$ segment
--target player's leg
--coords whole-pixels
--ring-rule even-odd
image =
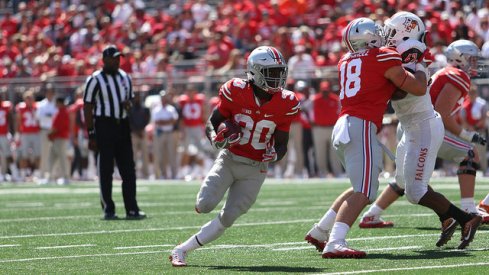
[[[340,208],[342,203],[349,197],[354,193],[353,188],[349,188],[338,196],[333,203],[330,208],[319,221],[318,223],[315,223],[305,236],[305,240],[309,243],[315,246],[318,251],[322,252],[329,238],[329,233],[333,226],[336,219],[337,214]]]
[[[394,224],[390,221],[385,221],[381,218],[381,214],[395,201],[405,193],[404,188],[404,167],[406,151],[406,136],[402,130],[396,150],[396,173],[395,178],[396,180],[388,184],[388,185],[377,199],[364,214],[359,224],[359,228],[379,228],[392,227]],[[398,127],[398,133],[400,128]]]
[[[445,132],[444,140],[442,145],[440,148],[438,155],[441,159],[452,161],[459,163],[459,168],[457,172],[460,189],[461,199],[460,203],[463,210],[470,213],[476,213],[478,212],[476,208],[474,199],[475,181],[476,171],[479,166],[479,157],[477,152],[473,151],[473,144],[459,138],[448,132]]]
[[[348,248],[346,244],[346,235],[362,210],[369,202],[374,201],[378,190],[378,177],[382,168],[382,155],[383,153],[376,136],[376,128],[374,124],[354,117],[348,117],[348,128],[350,139],[349,143],[345,145],[340,145],[338,152],[341,159],[341,147],[343,147],[345,169],[351,181],[354,193],[343,202],[339,210],[331,232],[329,240],[322,254],[323,258],[338,258],[351,257],[360,258],[366,256],[365,252]]]

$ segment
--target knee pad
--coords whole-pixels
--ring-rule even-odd
[[[196,203],[195,207],[195,211],[198,213],[209,213],[214,209],[217,204],[215,204],[206,200],[198,200]]]
[[[411,186],[410,188],[406,189],[406,198],[410,203],[414,204],[418,204],[421,198],[426,194],[428,190],[428,186],[426,185],[417,185],[415,186]]]
[[[395,192],[400,196],[403,196],[405,193],[405,189],[400,187],[396,182],[390,182],[389,185],[393,190]]]
[[[466,175],[471,175],[475,176],[478,169],[480,169],[480,164],[474,161],[474,153],[471,149],[468,152],[468,158],[464,160],[459,164],[459,168],[457,172],[457,175],[468,174]],[[464,166],[463,168],[461,167]]]

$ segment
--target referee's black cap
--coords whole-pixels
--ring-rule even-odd
[[[124,56],[115,45],[108,45],[103,51],[103,58],[107,57],[111,57]]]

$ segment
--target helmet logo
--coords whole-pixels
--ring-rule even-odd
[[[280,55],[276,49],[272,47],[271,46],[268,50],[268,52],[274,61],[278,64],[283,64],[283,63],[282,59]]]
[[[407,32],[410,32],[415,29],[419,29],[419,26],[417,21],[412,19],[413,18],[405,18],[405,20],[403,24]]]

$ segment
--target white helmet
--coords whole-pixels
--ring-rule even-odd
[[[248,79],[258,87],[264,91],[270,93],[280,92],[285,87],[286,83],[288,68],[283,56],[276,48],[268,46],[260,46],[252,51],[249,56],[247,62],[247,73]]]
[[[397,13],[393,15],[390,19],[386,20],[384,28],[384,32],[386,36],[386,46],[391,47],[396,47],[402,42],[408,39],[414,39],[423,42],[423,37],[425,34],[425,26],[422,20],[416,15],[412,13],[403,11]]]
[[[361,50],[373,48],[377,48],[381,47],[383,43],[382,32],[381,27],[377,25],[374,21],[368,18],[362,17],[363,18],[358,18],[350,22],[345,28],[342,35],[344,44],[351,53],[356,52]]]
[[[477,75],[478,62],[480,51],[476,44],[468,40],[458,40],[451,43],[446,49],[445,54],[447,58],[448,63],[456,67],[461,69],[466,72],[470,75],[473,76]]]

